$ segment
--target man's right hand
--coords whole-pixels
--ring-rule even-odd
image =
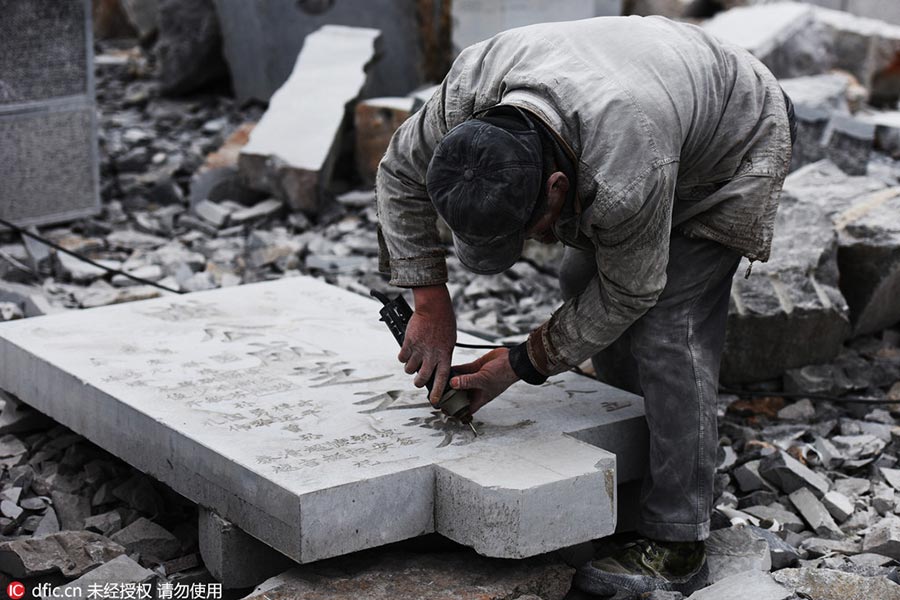
[[[407,326],[403,345],[397,359],[405,364],[405,371],[409,374],[418,372],[414,380],[415,387],[424,387],[434,372],[435,379],[429,399],[433,405],[437,405],[448,380],[453,351],[457,335],[454,311],[446,284],[413,288],[415,310]]]

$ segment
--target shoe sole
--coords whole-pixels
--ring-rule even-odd
[[[682,581],[665,581],[650,576],[614,574],[598,570],[589,564],[579,568],[573,580],[573,586],[584,592],[600,596],[613,596],[620,590],[638,596],[657,590],[664,591],[676,591],[686,596],[708,585],[709,573],[708,563],[704,562],[703,566],[692,576]]]

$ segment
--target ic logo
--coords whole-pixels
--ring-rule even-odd
[[[7,593],[9,597],[13,600],[19,600],[24,597],[25,593],[25,586],[21,582],[13,581],[7,585]]]

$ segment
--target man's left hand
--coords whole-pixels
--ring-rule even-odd
[[[519,379],[511,367],[509,360],[509,350],[505,348],[499,348],[491,351],[473,362],[452,367],[456,374],[451,380],[451,388],[470,391],[470,411],[473,415],[480,408],[498,396]]]

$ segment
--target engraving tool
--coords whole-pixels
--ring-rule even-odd
[[[407,325],[414,312],[401,295],[396,296],[393,300],[373,289],[370,293],[384,305],[380,311],[381,321],[385,322],[398,344],[403,345]],[[478,433],[472,422],[472,416],[469,411],[470,401],[468,391],[452,389],[449,382],[455,373],[451,370],[448,380],[437,406],[446,414],[469,426],[476,437]],[[435,375],[433,373],[426,385],[430,395],[433,387]]]

